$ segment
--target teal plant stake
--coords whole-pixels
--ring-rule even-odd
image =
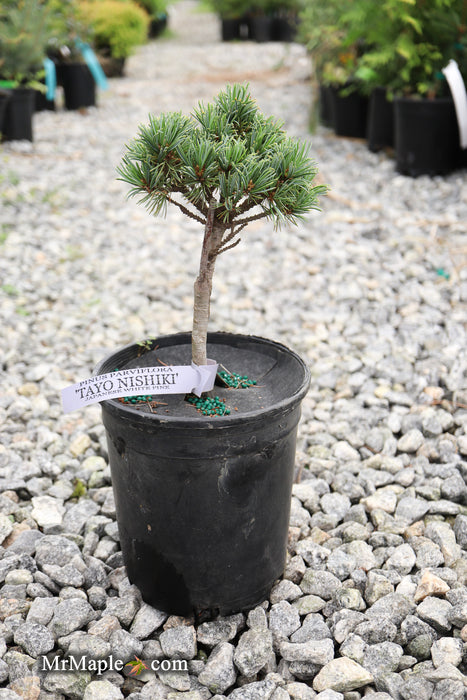
[[[91,72],[98,87],[105,91],[108,87],[108,83],[104,72],[94,52],[89,45],[77,39],[76,44]]]
[[[46,99],[50,101],[54,101],[57,82],[56,79],[56,70],[54,62],[50,58],[46,57],[44,60],[45,80],[46,88]]]

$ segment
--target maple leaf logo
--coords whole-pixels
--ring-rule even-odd
[[[131,666],[130,675],[135,676],[139,675],[143,670],[147,670],[148,666],[139,658],[135,655],[135,660],[129,662],[124,665],[127,666]]]

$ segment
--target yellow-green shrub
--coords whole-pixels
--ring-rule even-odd
[[[84,19],[90,23],[93,33],[93,42],[96,49],[110,49],[110,55],[114,58],[125,58],[129,56],[135,47],[144,43],[147,39],[149,16],[141,7],[130,1],[112,0],[96,0],[81,2],[81,13]]]

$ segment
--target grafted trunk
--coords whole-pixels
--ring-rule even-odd
[[[195,365],[207,365],[207,336],[210,311],[210,303],[212,288],[212,282],[217,254],[220,247],[225,228],[221,223],[215,220],[215,202],[211,202],[207,218],[200,262],[199,273],[194,285],[194,298],[192,340],[192,360]]]

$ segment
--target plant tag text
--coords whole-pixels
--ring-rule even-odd
[[[63,389],[61,393],[63,410],[67,413],[104,400],[142,395],[165,394],[178,394],[193,393],[197,396],[212,389],[215,381],[218,365],[215,361],[208,359],[208,365],[173,366],[140,367],[125,369],[91,377],[78,383]]]

